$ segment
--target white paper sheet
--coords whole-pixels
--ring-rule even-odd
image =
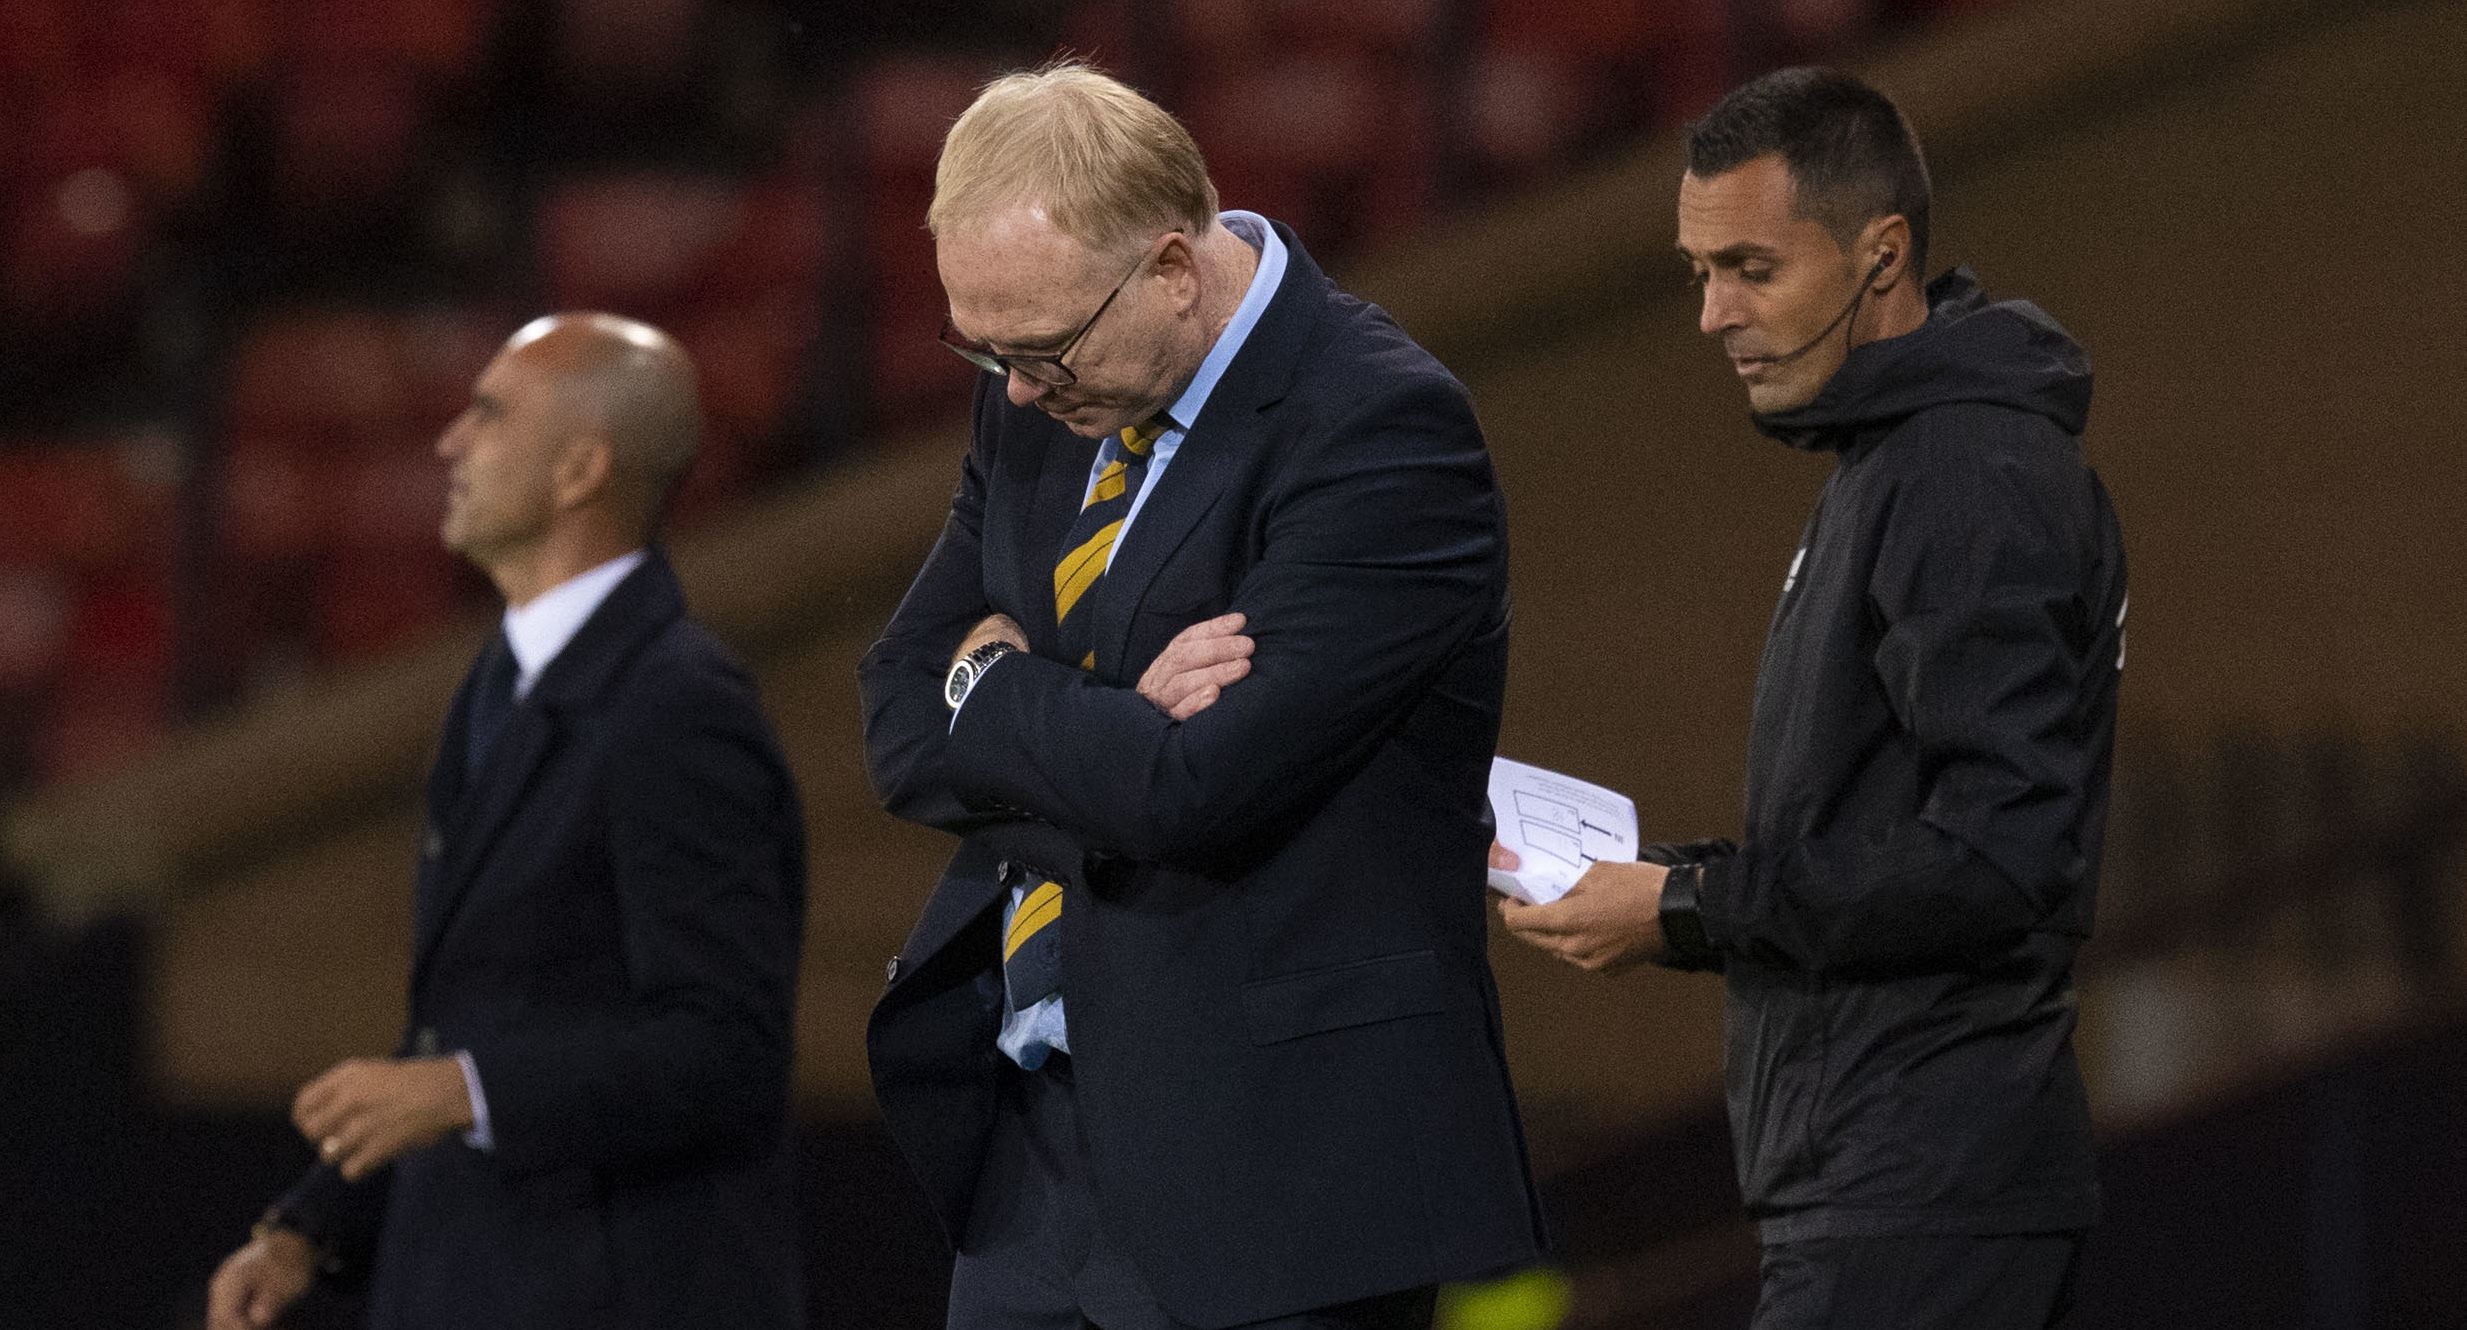
[[[1533,905],[1558,900],[1596,860],[1634,861],[1639,844],[1634,802],[1618,792],[1555,772],[1496,756],[1489,776],[1489,797],[1500,843],[1518,855],[1521,866],[1514,872],[1489,869],[1490,887]]]

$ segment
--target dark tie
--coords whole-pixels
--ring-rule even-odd
[[[1083,669],[1093,668],[1093,591],[1105,573],[1119,532],[1144,483],[1152,447],[1169,422],[1159,416],[1140,426],[1126,428],[1106,440],[1100,453],[1101,468],[1079,515],[1066,535],[1054,575],[1057,621],[1063,660],[1076,660]]]
[[[467,712],[466,753],[466,786],[475,782],[514,705],[514,689],[520,668],[504,635],[500,632],[484,651],[477,672]]]

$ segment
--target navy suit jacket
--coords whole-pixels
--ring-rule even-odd
[[[690,618],[668,562],[655,552],[612,591],[511,714],[474,782],[463,780],[470,679],[455,699],[429,786],[430,819],[420,854],[406,1055],[470,1051],[491,1110],[494,1152],[475,1151],[457,1136],[412,1153],[356,1187],[330,1168],[313,1169],[282,1202],[292,1221],[371,1273],[372,1327],[794,1327],[802,1324],[802,1290],[786,1136],[794,993],[803,930],[803,827],[796,791],[748,680],[723,647]]]
[[[1059,660],[1051,573],[1097,446],[981,383],[973,443],[942,538],[862,669],[871,777],[894,814],[960,833],[963,842],[903,950],[868,1030],[878,1101],[954,1244],[961,1244],[999,1081],[997,930],[1008,886],[1041,874],[1065,883],[1063,978],[1077,1093],[1101,1222],[1127,1246],[1166,1310],[1200,1327],[1236,1324],[1508,1266],[1536,1256],[1541,1239],[1485,950],[1486,774],[1500,713],[1508,639],[1504,513],[1467,393],[1381,312],[1337,291],[1281,226],[1291,257],[1283,282],[1094,587],[1094,671]],[[1236,609],[1248,614],[1255,668],[1202,714],[1176,724],[1134,691],[1144,667],[1186,625]],[[1032,645],[988,670],[950,730],[939,687],[956,642],[995,610],[1021,622]]]

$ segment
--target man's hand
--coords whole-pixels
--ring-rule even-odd
[[[1636,862],[1596,862],[1558,901],[1536,906],[1503,896],[1498,907],[1511,933],[1583,969],[1614,974],[1650,959],[1664,944],[1659,915],[1663,883],[1670,871],[1662,865]],[[1513,871],[1518,861],[1515,855],[1494,843],[1490,856],[1492,866]]]
[[[1138,683],[1137,692],[1177,721],[1186,721],[1218,700],[1222,689],[1248,675],[1254,642],[1241,634],[1247,618],[1238,611],[1194,624],[1180,632],[1151,663]]]
[[[1017,622],[1006,615],[997,613],[982,620],[966,635],[950,658],[951,665],[981,645],[994,641],[1005,641],[1017,649],[1026,650],[1028,645],[1024,631]]]
[[[224,1260],[209,1284],[208,1330],[260,1330],[271,1325],[308,1289],[315,1277],[317,1255],[307,1238],[287,1228],[269,1227]]]
[[[458,1061],[450,1056],[412,1059],[348,1059],[307,1084],[294,1099],[293,1122],[326,1163],[337,1165],[347,1181],[357,1182],[409,1150],[420,1148],[474,1124],[469,1092]]]

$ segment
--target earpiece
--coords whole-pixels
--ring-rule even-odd
[[[1865,278],[1860,282],[1850,301],[1827,327],[1814,338],[1790,352],[1771,358],[1768,363],[1772,365],[1788,364],[1806,354],[1847,321],[1852,320],[1870,287],[1897,256],[1897,252],[1889,249],[1881,253]]]

